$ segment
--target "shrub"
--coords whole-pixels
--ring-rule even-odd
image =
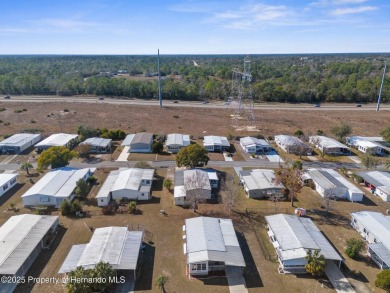
[[[64,200],[61,205],[60,209],[62,217],[63,216],[68,216],[71,212],[71,204],[66,200]]]
[[[164,187],[168,189],[170,191],[172,187],[173,183],[171,179],[170,178],[166,178],[164,181]]]
[[[360,176],[356,174],[353,174],[353,176],[354,180],[358,183],[363,183],[364,181],[364,179]]]
[[[295,169],[302,170],[303,166],[302,162],[298,160],[297,160],[295,161],[294,161],[292,166],[294,170]]]
[[[6,110],[6,108],[0,108],[0,112],[2,112]]]
[[[26,112],[28,110],[24,108],[23,110],[22,108],[22,112]]]
[[[5,122],[4,125],[6,126],[10,125],[10,122]]]
[[[268,136],[267,139],[269,140],[273,140],[275,138],[272,136]]]
[[[95,177],[92,175],[88,177],[87,182],[92,183],[93,183],[97,180],[96,177]]]
[[[36,123],[36,121],[35,120],[31,120],[30,123]]]
[[[388,292],[390,292],[390,270],[384,270],[379,273],[378,273],[377,277],[375,281],[375,286],[376,286]]]
[[[173,118],[178,119],[179,117],[180,116],[174,115],[173,114]]]
[[[63,112],[70,112],[69,109],[64,109]]]
[[[3,120],[0,120],[0,123],[3,123]]]
[[[354,238],[349,238],[351,239],[347,239],[346,242],[347,248],[346,246],[345,252],[350,258],[355,259],[359,256],[364,247],[364,243],[362,240]]]
[[[152,146],[153,153],[160,153],[162,152],[164,147],[162,143],[158,141],[156,142],[154,142]]]
[[[136,203],[135,201],[131,201],[130,203],[129,201],[127,208],[128,206],[128,209],[129,213],[133,214],[135,213],[137,209],[136,207]]]

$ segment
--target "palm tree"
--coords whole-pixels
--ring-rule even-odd
[[[30,162],[26,162],[22,164],[20,168],[20,170],[25,171],[26,171],[26,172],[29,176],[30,172],[29,174],[29,169],[32,169],[33,167],[33,166]]]
[[[157,277],[156,282],[157,287],[165,293],[166,292],[165,290],[165,286],[167,282],[168,284],[169,279],[168,277],[164,275],[161,275]]]
[[[305,267],[307,272],[312,274],[314,276],[320,276],[324,274],[326,264],[324,255],[319,255],[319,250],[315,250],[313,254],[312,250],[308,250],[306,258],[308,262],[308,263]]]
[[[111,278],[115,277],[115,272],[112,268],[112,266],[108,263],[104,262],[100,261],[102,262],[97,263],[95,267],[92,271],[91,274],[96,278],[100,278],[108,280]],[[94,292],[103,292],[109,288],[112,284],[113,283],[107,282],[96,282],[98,283],[94,283],[92,288]]]
[[[69,293],[87,292],[91,292],[91,289],[89,288],[89,284],[85,282],[78,282],[74,280],[78,280],[87,277],[87,271],[82,267],[80,266],[75,269],[77,270],[71,271],[68,275],[68,280],[66,286],[66,292]]]

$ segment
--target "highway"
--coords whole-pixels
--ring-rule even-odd
[[[9,103],[23,102],[36,103],[61,102],[101,104],[116,105],[131,105],[154,106],[159,106],[159,102],[156,100],[128,99],[120,99],[106,98],[103,100],[98,100],[98,97],[71,97],[49,96],[12,96],[11,99],[3,99],[2,102]],[[360,107],[358,107],[354,104],[333,104],[323,103],[320,107],[316,107],[312,104],[296,104],[274,103],[255,103],[253,108],[260,110],[294,110],[327,111],[366,111],[368,110],[375,111],[376,107],[376,104],[364,104]],[[167,101],[163,100],[163,106],[168,107],[184,107],[225,109],[230,107],[229,105],[225,105],[222,101],[213,101],[207,104],[202,104],[201,102],[189,101],[179,101],[175,103],[171,100]],[[390,105],[388,104],[381,105],[381,110],[390,111]]]

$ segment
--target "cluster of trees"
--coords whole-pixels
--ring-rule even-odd
[[[253,96],[256,101],[289,102],[303,102],[316,103],[324,101],[331,102],[374,102],[378,95],[383,64],[388,58],[387,54],[337,54],[333,55],[311,55],[303,61],[299,55],[251,55],[251,65]],[[158,98],[157,89],[157,81],[150,78],[144,80],[130,79],[115,75],[118,70],[125,70],[131,75],[154,75],[157,70],[156,57],[152,56],[0,56],[0,92],[4,94],[31,95],[61,95],[65,96],[85,94],[143,98],[147,99]],[[199,100],[208,99],[225,99],[231,95],[231,86],[232,68],[242,68],[244,55],[210,55],[198,56],[182,55],[178,56],[161,56],[161,70],[163,77],[163,95],[165,99]],[[390,79],[386,77],[383,95],[383,102],[390,101]],[[193,59],[200,65],[194,66]]]
[[[77,133],[79,136],[79,141],[83,141],[89,138],[96,137],[100,137],[115,140],[121,140],[125,138],[126,137],[126,133],[122,130],[118,129],[110,130],[106,128],[101,129],[97,128],[95,128],[85,125],[80,125],[77,129]]]

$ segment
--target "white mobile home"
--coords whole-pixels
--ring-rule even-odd
[[[206,275],[213,271],[224,271],[229,266],[242,268],[246,266],[244,258],[234,229],[232,220],[228,219],[224,219],[207,217],[195,217],[197,218],[186,219],[183,229],[185,234],[185,242],[183,246],[185,257],[186,255],[187,270],[188,274],[193,276]]]
[[[80,145],[86,144],[91,146],[91,148],[90,152],[93,153],[110,153],[111,151],[111,144],[112,140],[111,139],[107,139],[95,137],[91,138],[89,138],[84,141],[85,142],[80,143]]]
[[[279,272],[284,273],[306,273],[306,267],[307,261],[306,257],[309,250],[313,252],[318,250],[320,255],[324,255],[326,261],[338,261],[341,265],[342,258],[312,221],[311,219],[307,218],[298,217],[294,215],[280,214],[269,216],[264,217],[267,221],[268,235],[277,253],[279,264]]]
[[[361,176],[363,179],[366,187],[369,187],[373,193],[377,196],[381,197],[383,201],[390,202],[390,172],[378,171],[370,171],[368,172],[358,172],[357,175]]]
[[[168,134],[167,136],[166,147],[168,152],[174,153],[178,153],[180,149],[189,145],[190,145],[190,136],[188,135],[186,135],[174,133],[175,134]]]
[[[14,186],[17,184],[17,174],[0,174],[0,197],[8,191]]]
[[[191,204],[192,197],[197,197],[201,201],[208,200],[212,198],[212,189],[218,188],[219,180],[216,172],[209,170],[206,171],[198,169],[192,170],[180,170],[175,172],[174,185],[174,201],[175,205],[182,206],[187,206]]]
[[[286,188],[281,184],[275,184],[275,174],[273,170],[257,169],[252,170],[245,170],[239,171],[240,182],[243,186],[248,198],[269,198],[274,197],[281,198],[284,196],[282,191]]]
[[[78,267],[82,267],[87,270],[92,269],[100,262],[104,262],[109,263],[115,272],[117,277],[124,276],[127,282],[131,282],[136,280],[137,273],[140,257],[140,253],[143,237],[143,231],[128,231],[128,227],[106,227],[102,228],[97,228],[94,232],[88,244],[73,245],[59,271],[59,274],[66,274],[74,270]]]
[[[7,138],[0,142],[0,153],[3,153],[18,154],[39,142],[41,139],[41,135],[39,134],[19,133],[21,134],[15,134],[10,137]]]
[[[315,186],[316,190],[321,196],[325,198],[338,199],[347,199],[352,202],[362,202],[364,193],[360,189],[347,179],[343,177],[340,173],[332,169],[309,169],[305,174],[306,181],[311,179]]]
[[[37,206],[41,205],[46,206],[52,206],[59,208],[64,200],[70,201],[75,197],[74,192],[76,188],[76,184],[79,179],[87,180],[89,176],[91,176],[95,170],[95,168],[74,169],[68,168],[62,168],[49,172],[45,175],[27,191],[22,195],[23,205],[26,206]]]
[[[275,139],[275,143],[287,153],[290,153],[298,155],[311,155],[312,151],[312,148],[297,137],[288,135],[277,135],[273,138]]]
[[[332,138],[327,137],[323,136],[312,136],[309,138],[309,142],[324,153],[326,154],[333,155],[346,155],[350,154],[350,148],[347,146],[343,144]]]
[[[57,216],[45,216],[28,214],[24,214],[10,217],[0,228],[0,276],[4,276],[13,281],[9,282],[0,282],[0,292],[4,292],[9,293],[13,292],[18,284],[17,280],[21,280],[26,274],[31,266],[39,255],[43,248],[47,248],[55,237],[59,221]]]
[[[382,156],[383,155],[388,155],[390,151],[390,147],[389,147],[385,145],[386,143],[382,137],[367,137],[357,136],[353,136],[351,137],[347,137],[346,140],[348,145],[357,148],[360,152],[369,154]]]
[[[203,144],[205,149],[210,152],[220,152],[231,149],[230,148],[230,144],[227,138],[226,137],[218,136],[204,136],[204,139]]]
[[[366,211],[351,213],[351,224],[357,231],[366,241],[368,243],[368,247],[367,251],[373,261],[382,269],[390,269],[390,217],[382,214],[378,212]]]
[[[273,149],[269,143],[266,140],[253,137],[243,137],[245,138],[240,138],[240,144],[244,151],[248,153],[267,153],[273,151]]]
[[[147,133],[143,132],[141,133],[131,134],[127,135],[123,142],[122,142],[121,146],[128,146],[129,148],[129,152],[144,153],[148,153],[152,152],[153,137],[153,133]]]
[[[120,169],[116,171],[111,171],[109,175],[96,196],[98,206],[104,206],[108,205],[110,201],[124,198],[132,200],[151,200],[151,190],[155,169],[146,169],[130,168],[128,169]]]
[[[56,134],[51,135],[35,145],[35,146],[38,150],[39,151],[45,150],[51,147],[56,146],[63,146],[67,148],[71,148],[75,146],[77,144],[78,140],[78,136],[79,135],[75,134],[58,133]]]

